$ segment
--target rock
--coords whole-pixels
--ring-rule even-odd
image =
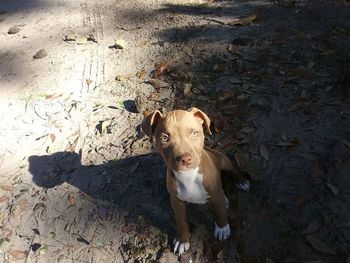
[[[20,28],[16,26],[14,26],[10,28],[9,27],[8,34],[15,34],[19,32],[20,30]]]
[[[47,56],[47,53],[45,49],[41,49],[32,57],[35,59],[39,59],[43,58]]]

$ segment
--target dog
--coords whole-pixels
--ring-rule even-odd
[[[188,110],[175,110],[163,114],[158,110],[144,117],[141,127],[144,133],[150,137],[152,143],[155,137],[155,143],[167,166],[167,189],[170,195],[171,203],[175,216],[178,237],[174,241],[174,253],[181,254],[190,249],[190,236],[189,227],[186,216],[186,203],[203,204],[208,203],[214,214],[215,223],[214,226],[214,237],[222,241],[227,239],[230,235],[230,227],[228,223],[227,210],[229,206],[229,202],[222,189],[221,176],[220,176],[223,171],[232,175],[236,185],[241,190],[248,191],[251,183],[236,173],[230,160],[222,153],[204,146],[205,139],[203,125],[204,125],[211,136],[210,125],[210,118],[202,111],[194,107]]]

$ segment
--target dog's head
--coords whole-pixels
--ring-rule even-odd
[[[142,124],[142,130],[152,139],[154,136],[156,145],[164,159],[169,169],[176,171],[185,171],[199,166],[202,150],[204,146],[204,140],[203,123],[210,134],[210,118],[203,112],[196,108],[192,108],[187,111],[183,110],[176,110],[163,114],[161,112],[157,111],[145,117]]]

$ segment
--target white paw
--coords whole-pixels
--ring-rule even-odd
[[[190,247],[190,243],[186,242],[187,243],[180,243],[176,238],[174,241],[174,254],[178,253],[180,255],[185,252],[188,251]]]
[[[250,189],[250,182],[248,181],[244,181],[246,182],[238,183],[235,184],[238,189],[244,191],[249,191]]]
[[[215,223],[214,237],[221,241],[223,241],[227,239],[230,235],[230,227],[228,223],[226,226],[225,226],[221,228]]]

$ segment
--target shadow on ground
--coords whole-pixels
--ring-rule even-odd
[[[172,210],[169,206],[169,200],[165,184],[164,165],[159,155],[151,154],[129,158],[95,166],[83,166],[80,162],[80,157],[77,153],[59,152],[51,155],[37,156],[29,156],[29,170],[33,177],[33,181],[37,186],[45,188],[51,188],[67,183],[75,187],[80,191],[96,199],[109,202],[115,205],[116,209],[126,212],[131,220],[136,220],[138,216],[142,214],[156,226],[163,231],[167,232],[169,230]]]
[[[67,227],[63,225],[73,221],[69,235],[75,237],[77,241],[94,248],[99,235],[95,233],[92,239],[88,237],[92,225],[96,224],[96,214],[99,222],[106,228],[117,229],[109,232],[107,236],[100,237],[99,242],[114,243],[116,239],[108,236],[119,235],[121,246],[111,253],[120,254],[125,262],[146,259],[150,262],[164,261],[176,234],[174,218],[165,184],[165,167],[159,154],[150,154],[142,155],[95,166],[83,166],[80,161],[80,157],[77,153],[59,152],[51,155],[29,157],[29,171],[36,186],[50,191],[50,202],[46,204],[47,210],[52,210],[52,213],[46,212],[44,216],[40,221],[55,225],[56,219],[61,218],[65,223],[55,230],[65,232]],[[194,258],[201,261],[215,258],[217,253],[222,250],[225,244],[214,241],[211,234],[213,223],[211,213],[203,206],[190,206],[188,210],[191,228],[192,255],[187,254],[189,260]],[[230,223],[233,229],[239,230],[239,216],[237,208],[237,198],[233,183],[225,180],[227,196],[231,201],[231,207],[229,211]],[[67,203],[75,207],[74,210],[60,212],[59,204],[55,208],[55,204]],[[79,190],[79,198],[75,198],[74,190],[68,192],[65,183]],[[39,223],[38,229],[42,230],[43,236],[47,235],[48,230]],[[229,244],[228,249],[237,257],[236,248]],[[72,252],[66,251],[65,258],[80,258],[76,255],[71,257]],[[57,238],[61,233],[54,236],[62,244],[64,237]],[[235,243],[236,234],[233,234],[231,244]],[[175,256],[171,255],[170,259],[177,261]],[[84,202],[87,197],[91,204]],[[125,218],[125,222],[121,223],[121,218]],[[199,251],[204,245],[205,251]],[[60,191],[64,188],[66,193]]]

